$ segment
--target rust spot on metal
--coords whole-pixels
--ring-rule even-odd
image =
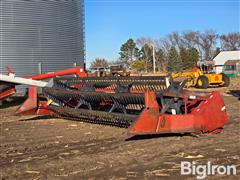
[[[165,126],[166,120],[165,116],[163,116],[161,123],[161,128],[163,128]]]

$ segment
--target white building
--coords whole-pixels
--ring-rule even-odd
[[[231,60],[240,60],[240,51],[223,51],[219,53],[213,60],[216,67],[216,71],[217,73],[221,73],[223,70],[223,66],[226,61]]]

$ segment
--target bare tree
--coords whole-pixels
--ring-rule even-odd
[[[232,32],[234,33],[229,33],[225,35],[221,35],[220,37],[221,45],[222,50],[229,50],[227,51],[236,50],[240,50],[240,32]]]
[[[150,38],[140,37],[142,38],[137,39],[136,42],[141,48],[142,46],[143,53],[144,51],[144,55],[143,59],[144,57],[145,67],[145,71],[148,72],[149,61],[151,61],[152,57],[152,51],[149,47],[152,41],[152,39]]]
[[[159,72],[160,71],[165,71],[166,69],[166,58],[162,49],[158,49],[156,52],[156,66]]]
[[[160,50],[161,48],[166,56],[170,50],[172,46],[172,44],[169,39],[170,38],[165,37],[163,38],[162,38],[158,41],[159,43]]]
[[[150,70],[151,71],[155,72],[156,68],[159,71],[163,71],[167,68],[165,68],[166,65],[164,56],[164,52],[162,49],[162,42],[157,40],[158,39],[150,38],[146,38],[142,37],[144,38],[140,38],[136,41],[138,45],[142,47],[144,54],[143,52],[143,57],[145,64],[145,70],[146,72]]]
[[[196,37],[198,33],[194,31],[185,31],[184,30],[182,39],[184,47],[188,49],[194,48],[198,48],[195,46],[197,46],[196,41]]]
[[[167,36],[169,40],[170,44],[171,42],[171,47],[175,47],[178,51],[179,50],[183,47],[183,40],[181,36],[178,32],[173,32]]]
[[[120,59],[116,59],[114,60],[108,61],[108,65],[114,65],[121,64],[122,63]]]
[[[219,36],[215,31],[211,30],[207,30],[203,32],[188,30],[190,31],[183,31],[182,33],[176,32],[171,33],[168,35],[158,40],[149,38],[139,38],[136,43],[142,48],[144,53],[145,69],[146,71],[150,69],[153,65],[154,56],[155,58],[156,66],[158,70],[164,70],[166,66],[166,58],[170,52],[171,48],[175,48],[179,52],[184,49],[191,50],[196,49],[201,60],[211,60],[216,53],[216,44],[218,40]],[[233,34],[226,36],[222,36],[222,43],[224,40],[225,49],[229,48],[230,49],[236,49],[240,47],[239,33]]]
[[[211,60],[214,54],[214,50],[217,48],[215,47],[218,37],[218,36],[215,31],[211,30],[208,30],[202,33],[198,32],[197,31],[196,39],[195,37],[195,42],[198,46],[199,52],[201,52],[201,56],[202,60]]]
[[[109,65],[108,61],[106,59],[102,58],[96,58],[91,64],[90,68],[106,67],[110,66]]]

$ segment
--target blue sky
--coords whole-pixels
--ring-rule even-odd
[[[239,31],[240,12],[240,0],[85,0],[85,19],[86,55],[87,65],[97,57],[105,58],[109,60],[114,60],[118,58],[118,54],[121,44],[125,42],[128,38],[150,37],[155,38],[160,38],[174,31],[192,30],[203,31],[207,29],[212,29],[221,34],[235,31]]]

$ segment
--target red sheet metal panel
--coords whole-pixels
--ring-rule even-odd
[[[145,109],[140,115],[137,121],[129,128],[128,133],[130,135],[144,134],[148,134],[179,133],[191,133],[198,132],[207,133],[212,132],[223,127],[228,121],[226,110],[223,100],[219,92],[212,92],[209,97],[209,94],[207,99],[203,101],[188,114],[175,115],[169,114],[161,114],[159,110],[160,107],[156,107],[156,99],[153,94],[152,95],[148,91],[145,95],[146,104]],[[151,99],[151,101],[148,100]]]

